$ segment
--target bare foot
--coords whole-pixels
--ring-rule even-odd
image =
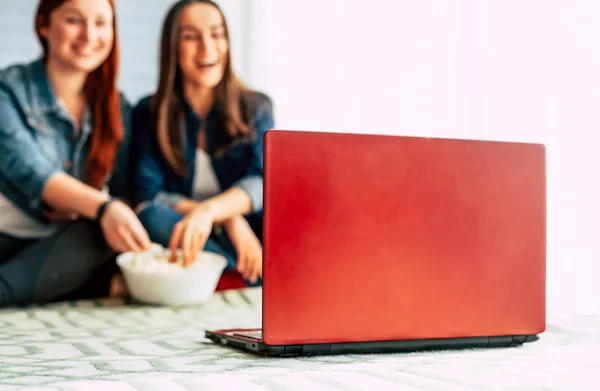
[[[112,278],[111,283],[109,295],[111,297],[122,296],[126,296],[128,293],[127,289],[122,276],[121,274],[117,274]]]

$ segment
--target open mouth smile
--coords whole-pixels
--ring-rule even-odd
[[[212,62],[196,62],[196,66],[201,69],[205,69],[210,68],[216,65],[217,65],[218,62],[216,61]]]

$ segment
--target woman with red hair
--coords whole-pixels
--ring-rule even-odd
[[[117,252],[145,250],[150,246],[149,237],[130,206],[131,173],[129,121],[130,107],[116,87],[118,60],[117,25],[113,0],[40,0],[35,19],[35,30],[43,49],[43,57],[28,64],[16,64],[0,71],[0,306],[29,304],[108,293],[109,277],[100,282],[98,275],[114,268],[114,257]]]

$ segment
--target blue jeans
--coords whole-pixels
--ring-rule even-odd
[[[168,248],[174,226],[184,217],[169,207],[157,204],[150,204],[139,212],[138,216],[145,229],[146,229],[152,242],[153,242]],[[220,232],[214,229],[204,247],[204,251],[208,251],[220,254],[226,258],[227,264],[225,272],[237,269],[237,255],[234,247],[231,241],[225,232]],[[253,284],[246,280],[246,286],[262,286],[262,279]]]

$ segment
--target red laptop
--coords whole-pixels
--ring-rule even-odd
[[[264,139],[264,252],[262,329],[206,331],[206,337],[217,343],[266,355],[280,356],[349,353],[391,352],[428,349],[513,346],[536,340],[545,329],[546,259],[546,159],[544,145],[535,144],[373,135],[270,130]]]

